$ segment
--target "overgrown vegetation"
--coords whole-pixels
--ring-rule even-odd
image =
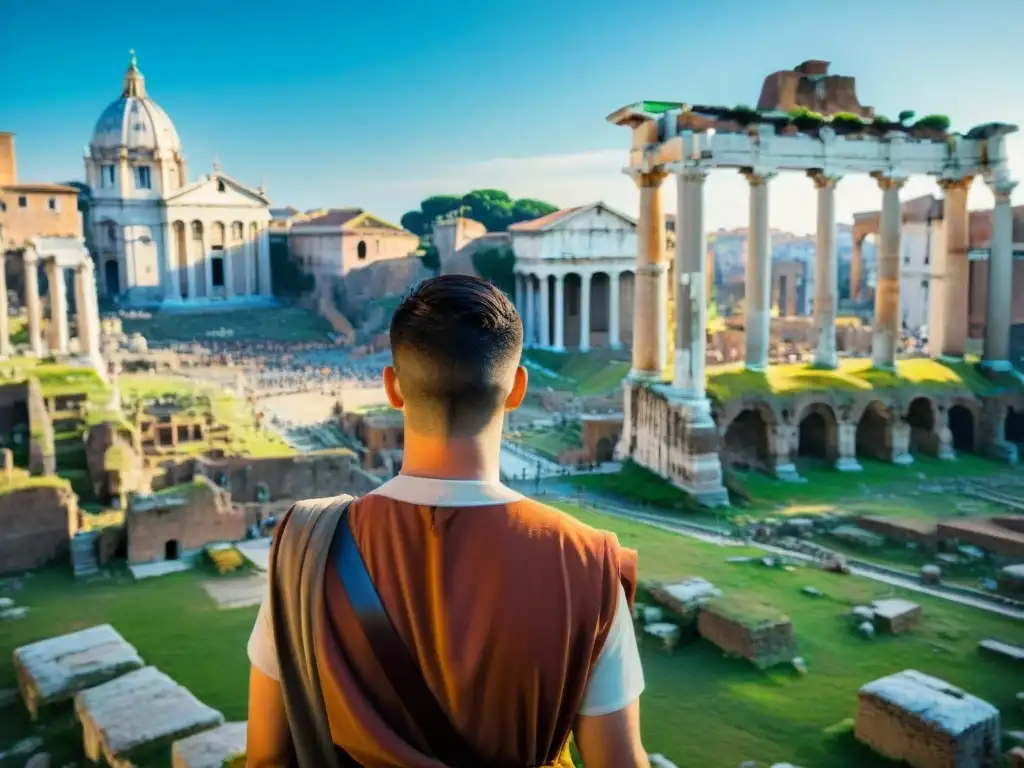
[[[315,311],[297,307],[267,308],[251,311],[217,311],[198,313],[158,313],[146,318],[124,318],[121,323],[126,333],[140,333],[151,342],[172,342],[207,341],[212,338],[207,334],[216,329],[226,329],[231,332],[227,339],[238,341],[267,341],[271,342],[326,341],[331,330],[330,323]]]
[[[422,201],[419,210],[408,211],[401,218],[402,227],[422,237],[432,232],[436,219],[450,215],[458,215],[472,219],[484,225],[488,232],[504,231],[513,224],[538,218],[558,210],[557,206],[543,201],[527,198],[514,200],[505,191],[490,189],[473,190],[465,195],[435,195]]]

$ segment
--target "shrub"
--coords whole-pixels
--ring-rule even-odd
[[[916,115],[915,111],[911,110],[904,110],[899,113],[898,117],[899,123],[906,124],[913,120]]]
[[[732,113],[732,118],[742,125],[747,125],[756,121],[760,114],[754,109],[746,105],[741,104],[733,108]]]
[[[893,123],[887,116],[881,115],[876,114],[872,120],[873,124],[878,125],[887,125]]]
[[[951,122],[948,116],[937,114],[924,116],[916,122],[913,127],[916,128],[945,132],[949,130]]]
[[[811,130],[820,127],[825,121],[824,116],[817,112],[803,108],[798,108],[793,110],[789,113],[792,123],[800,130]]]
[[[831,122],[836,123],[841,123],[863,125],[866,121],[858,115],[848,112],[838,112],[831,116]]]
[[[428,269],[435,273],[435,274],[439,272],[441,267],[440,262],[439,252],[434,244],[429,244],[421,257],[422,264]]]

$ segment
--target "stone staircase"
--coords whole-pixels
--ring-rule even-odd
[[[70,552],[73,571],[75,578],[81,578],[99,573],[99,567],[97,557],[97,541],[99,534],[93,530],[89,532],[81,532],[72,537],[70,544]]]

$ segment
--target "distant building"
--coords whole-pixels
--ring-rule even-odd
[[[0,132],[0,251],[20,249],[31,237],[82,237],[82,226],[78,208],[78,191],[75,187],[44,182],[18,181],[16,157],[13,133]]]
[[[825,115],[831,115],[840,112],[852,113],[865,118],[875,117],[873,108],[861,105],[857,97],[855,78],[851,76],[841,76],[828,73],[830,61],[810,60],[802,63],[792,70],[779,71],[766,76],[757,105],[758,110],[776,110],[788,112],[798,108],[803,108]]]
[[[92,243],[98,262],[98,281],[102,293],[130,306],[243,303],[272,296],[268,235],[269,201],[262,189],[252,189],[226,175],[214,164],[213,172],[188,183],[185,157],[174,125],[164,110],[147,95],[144,78],[132,55],[120,97],[104,109],[96,125],[85,159],[86,180],[91,190]]]
[[[302,269],[316,278],[343,277],[351,271],[378,262],[408,257],[417,250],[419,243],[418,236],[360,208],[320,210],[306,217],[291,217],[288,239],[291,256]]]

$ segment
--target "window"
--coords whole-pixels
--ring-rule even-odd
[[[50,197],[48,200],[48,209],[52,211],[59,211],[58,200],[54,197]]]
[[[151,189],[151,177],[150,168],[147,166],[139,166],[135,168],[136,187],[139,189]]]
[[[103,165],[101,171],[101,187],[108,188],[115,186],[115,167],[112,165]]]
[[[360,260],[365,260],[367,253],[367,247],[365,241],[360,241],[357,246],[357,258]]]
[[[27,208],[27,196],[18,196],[18,204],[19,208]]]
[[[6,211],[6,204],[4,201],[0,200],[0,213],[2,213]]]
[[[218,180],[217,185],[217,191],[221,193],[223,193],[226,191],[226,187],[224,182],[222,180]]]
[[[113,244],[117,242],[117,226],[112,223],[108,223],[106,230],[107,232],[107,238],[109,243]]]

